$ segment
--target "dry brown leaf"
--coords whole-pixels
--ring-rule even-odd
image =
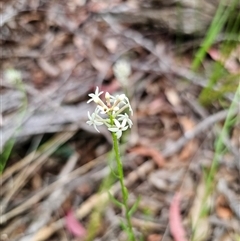
[[[222,64],[223,64],[225,68],[230,72],[228,73],[236,74],[240,74],[240,64],[237,62],[239,62],[240,50],[240,45],[233,50],[232,51],[229,56],[224,56],[218,49],[212,48],[208,51],[208,53],[211,57],[214,60],[218,61]]]
[[[35,86],[38,87],[42,86],[45,82],[47,77],[45,73],[44,72],[44,71],[35,68],[32,72],[32,74],[31,72],[32,80]]]
[[[135,147],[131,149],[130,150],[131,153],[135,153],[139,155],[146,156],[150,156],[153,160],[159,167],[163,167],[165,164],[165,160],[164,158],[159,151],[154,148],[146,146],[137,146],[139,147]]]
[[[158,234],[151,234],[147,237],[147,241],[160,241],[162,239],[162,235]]]
[[[181,102],[181,101],[177,92],[175,91],[177,90],[171,89],[166,89],[165,92],[165,94],[168,100],[172,105],[172,106],[176,107],[180,106]]]
[[[164,104],[163,100],[159,99],[161,98],[156,98],[158,99],[154,99],[150,104],[149,102],[148,114],[150,115],[154,115],[160,112],[161,112],[162,108],[163,110]]]
[[[117,53],[116,52],[118,45],[118,41],[114,38],[110,38],[106,40],[105,44],[106,46],[109,51],[109,52],[113,53]]]
[[[39,189],[42,187],[42,180],[41,176],[37,173],[33,176],[32,181],[32,186],[34,190],[38,190]]]
[[[189,117],[183,116],[184,117],[179,117],[179,120],[184,132],[192,130],[195,125],[195,122],[191,119]]]
[[[218,196],[216,203],[216,212],[218,216],[222,219],[228,219],[232,218],[233,214],[231,210],[228,206],[228,204],[226,200],[223,195],[219,195],[221,196]]]
[[[109,72],[111,69],[111,62],[109,59],[109,54],[108,50],[102,41],[102,40],[97,37],[94,40],[89,43],[88,50],[89,60],[90,58],[91,63],[97,71],[98,70],[101,74],[105,75],[108,74],[109,76]]]
[[[233,146],[236,146],[236,148],[240,149],[240,124],[238,124],[233,130],[232,132],[231,143]]]
[[[187,143],[185,147],[184,147],[179,155],[179,160],[184,161],[186,161],[193,157],[193,156],[196,152],[198,148],[198,144],[197,140],[192,140],[188,143]]]
[[[70,57],[71,56],[68,57],[63,59],[58,62],[58,66],[59,66],[62,72],[68,71],[74,69],[72,68],[76,65],[76,61],[72,56]]]
[[[185,161],[192,157],[196,151],[198,147],[198,143],[197,140],[194,139],[187,143],[187,144],[182,150],[179,156],[179,158],[181,161]],[[183,128],[184,132],[185,132],[189,131],[193,129],[195,125],[195,121],[194,123],[189,117],[185,117],[179,117],[179,119],[180,123]]]

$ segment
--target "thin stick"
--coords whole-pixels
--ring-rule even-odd
[[[7,168],[4,172],[1,177],[1,180],[2,184],[11,176],[18,171],[24,168],[24,167],[32,162],[39,157],[44,153],[45,153],[54,146],[59,144],[60,145],[64,142],[66,142],[65,138],[69,137],[68,136],[68,133],[66,137],[66,133],[59,133],[61,134],[56,134],[51,140],[44,144],[44,145],[41,150],[31,152],[30,154],[25,157],[20,161],[16,163],[16,164],[12,166]]]
[[[17,207],[13,209],[7,213],[1,215],[0,218],[0,224],[6,222],[12,218],[22,213],[30,208],[35,204],[41,200],[41,199],[55,190],[72,181],[79,177],[79,176],[84,174],[87,172],[97,164],[101,163],[100,158],[105,157],[105,155],[102,156],[80,167],[67,175],[60,178],[46,187],[45,187],[41,190],[35,195],[31,197],[23,203]]]
[[[45,199],[36,213],[36,218],[27,229],[25,232],[27,234],[31,234],[28,236],[26,236],[19,240],[20,241],[30,241],[32,237],[31,237],[33,233],[34,233],[48,223],[51,218],[53,211],[57,210],[66,199],[69,195],[70,192],[64,192],[63,186],[59,188],[56,188],[49,196],[46,200]],[[79,158],[79,157],[78,153],[74,153],[74,154],[70,156],[62,170],[58,176],[58,178],[60,178],[68,175],[74,168]]]
[[[68,132],[66,133],[61,133],[61,135],[58,135],[58,138],[54,139],[55,141],[52,146],[48,151],[44,153],[36,160],[32,164],[32,165],[24,169],[24,171],[22,172],[16,177],[12,188],[6,196],[1,203],[2,207],[2,212],[5,210],[8,205],[8,204],[11,199],[24,185],[27,181],[40,167],[47,159],[61,144],[66,142],[69,139],[76,133],[74,132]]]

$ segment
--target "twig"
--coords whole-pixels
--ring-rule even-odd
[[[74,180],[80,176],[84,178],[82,175],[86,173],[92,169],[96,164],[100,164],[104,161],[105,161],[105,155],[102,155],[104,156],[99,157],[75,170],[68,175],[61,178],[52,183],[48,186],[39,191],[33,196],[17,207],[13,209],[7,213],[3,214],[0,217],[0,223],[4,223],[16,216],[32,207],[32,205],[33,205],[39,201],[45,196],[49,194],[55,190],[70,182]],[[92,178],[95,178],[96,174],[95,172]],[[101,159],[104,158],[102,162]]]
[[[2,212],[4,212],[4,211],[8,205],[8,203],[14,195],[18,192],[21,187],[23,187],[26,182],[38,169],[57,148],[71,138],[75,133],[76,132],[69,132],[65,133],[62,133],[52,140],[54,140],[52,147],[50,148],[44,153],[37,158],[30,166],[23,168],[23,170],[15,179],[9,192],[6,196],[2,201],[1,203],[2,207]],[[25,162],[21,162],[25,165],[27,163]],[[27,159],[28,161],[30,160],[31,162],[31,159]]]
[[[34,233],[48,223],[50,219],[53,212],[53,211],[57,210],[67,197],[69,194],[69,192],[63,192],[63,187],[54,190],[54,192],[50,194],[50,195],[41,205],[37,214],[37,218],[28,228],[25,232],[27,234],[31,234],[28,236],[26,236],[19,240],[24,241],[31,241],[32,237],[33,232]],[[79,155],[75,152],[67,161],[61,172],[58,177],[60,178],[68,175],[74,168],[78,159],[79,159]],[[62,181],[63,183],[63,179],[60,180],[60,186]]]
[[[57,145],[61,145],[63,143],[67,141],[68,140],[64,138],[65,134],[66,133],[59,133],[61,134],[57,134],[51,139],[46,143],[44,145],[41,149],[42,150],[34,151],[32,152],[14,165],[10,167],[8,167],[1,177],[1,182],[4,183],[9,177],[13,175],[20,170],[21,170],[26,166],[38,158],[44,153],[46,154],[51,149],[55,146]],[[67,134],[66,138],[68,136]]]
[[[174,153],[178,152],[186,143],[197,136],[197,135],[206,130],[211,126],[216,123],[223,120],[227,117],[229,110],[224,110],[222,111],[221,111],[208,117],[198,124],[195,128],[191,130],[186,132],[183,137],[179,138],[172,146],[167,149],[162,151],[162,155],[165,157],[169,157],[170,156]],[[238,110],[236,108],[233,112],[233,114],[237,114],[238,112]]]

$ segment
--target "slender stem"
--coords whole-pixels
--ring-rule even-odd
[[[119,150],[118,141],[117,137],[115,133],[112,133],[113,145],[114,151],[116,156],[117,168],[118,173],[119,177],[119,181],[120,183],[123,200],[123,204],[125,209],[125,215],[127,223],[129,233],[131,241],[136,241],[135,236],[134,234],[132,225],[131,220],[129,213],[129,209],[127,201],[128,201],[128,193],[127,189],[124,184],[124,176],[122,163]]]

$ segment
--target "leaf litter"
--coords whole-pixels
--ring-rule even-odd
[[[22,0],[17,4],[10,1],[5,1],[1,10],[2,23],[1,48],[2,57],[1,68],[5,71],[10,68],[19,70],[28,100],[26,114],[16,132],[16,125],[22,105],[22,93],[2,75],[1,80],[1,150],[13,136],[16,143],[2,176],[1,193],[1,240],[58,240],[62,239],[75,240],[72,234],[78,238],[89,231],[90,216],[101,202],[107,202],[108,196],[106,192],[100,193],[101,183],[108,177],[107,159],[111,158],[108,152],[111,148],[110,135],[103,129],[100,134],[94,132],[86,125],[87,111],[91,111],[92,106],[86,104],[87,96],[97,86],[110,93],[122,92],[124,88],[114,75],[113,68],[116,61],[123,57],[131,63],[132,72],[126,90],[134,106],[134,125],[127,137],[123,136],[122,148],[124,155],[125,180],[130,190],[131,202],[141,197],[138,208],[133,216],[133,222],[137,236],[141,234],[145,240],[208,240],[236,240],[239,235],[239,167],[237,151],[239,146],[239,126],[235,125],[227,142],[229,151],[221,157],[219,168],[214,180],[216,184],[207,203],[204,196],[205,184],[204,179],[205,169],[209,168],[213,158],[213,146],[215,133],[213,125],[222,123],[227,116],[218,103],[213,103],[210,108],[199,107],[197,99],[200,92],[207,84],[207,78],[190,71],[189,66],[194,56],[184,51],[180,57],[172,51],[176,48],[172,34],[176,29],[172,22],[167,30],[158,26],[165,19],[154,19],[155,29],[149,28],[145,21],[146,17],[139,9],[140,3],[113,1],[71,1],[67,3],[60,1],[51,1],[47,2]],[[101,224],[94,240],[125,240],[118,222],[111,226],[111,221],[123,216],[120,209],[108,203],[100,213]],[[217,60],[231,73],[237,73],[239,68],[235,51],[223,62],[223,57],[215,47],[208,51],[213,60],[206,59],[205,62]],[[117,198],[119,194],[118,184],[113,184],[108,190]],[[140,16],[137,23],[129,21],[128,14],[135,12]],[[177,6],[164,4],[168,14]],[[192,26],[186,26],[183,31],[193,31]],[[192,7],[186,5],[184,11]],[[68,163],[73,161],[73,165],[69,167]],[[203,30],[208,23],[204,22]],[[197,224],[197,230],[192,229]],[[41,223],[37,217],[41,217]]]

